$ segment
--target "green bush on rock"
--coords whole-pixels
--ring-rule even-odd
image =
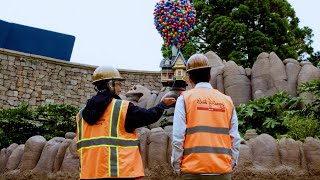
[[[297,97],[290,97],[286,92],[281,92],[269,97],[261,98],[246,104],[242,104],[237,107],[237,111],[239,120],[239,131],[243,134],[249,129],[256,129],[258,134],[267,133],[275,138],[288,137],[298,140],[302,140],[308,137],[320,137],[320,80],[315,80],[302,84],[299,88],[299,93],[306,92],[314,93],[315,100],[301,109],[301,98]]]
[[[79,109],[70,105],[62,104],[48,104],[38,107],[33,110],[25,103],[21,103],[18,107],[10,109],[0,109],[0,148],[8,147],[12,143],[24,144],[29,137],[36,135],[43,135],[46,139],[50,139],[53,137],[64,137],[64,134],[69,131],[74,132],[76,128],[75,117]]]

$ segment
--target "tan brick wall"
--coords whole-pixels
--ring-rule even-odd
[[[85,65],[81,64],[68,62],[40,56],[23,53],[2,49],[0,49],[0,108],[6,108],[18,106],[23,101],[27,102],[33,107],[38,106],[46,102],[65,103],[77,106],[82,106],[95,92],[91,83],[92,78],[92,74],[96,66]],[[127,79],[122,88],[125,92],[133,85],[140,84],[152,90],[159,90],[162,86],[160,82],[160,72],[125,70],[119,69],[120,73]]]

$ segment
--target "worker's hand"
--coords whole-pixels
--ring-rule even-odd
[[[163,102],[167,105],[165,106],[169,106],[175,103],[176,102],[175,98],[167,97],[169,98],[166,97],[162,99],[162,103]]]

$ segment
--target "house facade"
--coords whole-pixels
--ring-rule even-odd
[[[178,51],[177,55],[172,57],[174,58],[171,60],[168,58],[163,59],[160,64],[161,70],[161,82],[163,86],[176,87],[186,87],[186,61],[181,51]]]

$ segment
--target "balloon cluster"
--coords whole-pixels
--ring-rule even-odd
[[[154,23],[158,31],[162,37],[168,47],[175,46],[179,48],[184,46],[184,42],[187,40],[188,34],[193,27],[195,21],[196,11],[192,3],[188,0],[160,0],[160,2],[156,4],[154,12]]]

